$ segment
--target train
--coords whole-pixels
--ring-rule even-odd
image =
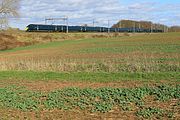
[[[58,25],[52,25],[36,24],[30,24],[26,27],[26,31],[29,32],[131,32],[148,33],[152,32],[156,33],[160,32],[164,32],[163,30],[157,29],[151,29],[135,28],[112,28],[102,27],[98,27],[82,26],[74,26]]]

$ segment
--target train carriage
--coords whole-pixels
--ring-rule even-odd
[[[31,24],[27,26],[26,31],[29,32],[67,32],[67,28],[69,32],[146,32],[148,33],[153,32],[157,33],[155,32],[165,32],[162,30],[156,29],[150,30],[152,29],[135,28],[113,28],[101,27],[97,27],[81,26],[73,26],[57,25],[49,25],[35,24]]]

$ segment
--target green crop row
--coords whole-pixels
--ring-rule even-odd
[[[158,109],[154,108],[145,108],[144,101],[145,97],[149,96],[153,96],[155,101],[167,101],[173,99],[180,100],[180,85],[172,86],[164,85],[160,85],[162,86],[153,87],[127,88],[101,88],[95,89],[87,88],[83,89],[77,88],[68,88],[57,90],[47,93],[31,91],[26,89],[22,87],[18,87],[14,86],[4,88],[0,88],[0,106],[7,108],[13,108],[25,111],[37,111],[47,109],[47,110],[58,109],[64,110],[75,109],[87,110],[90,112],[108,112],[115,107],[119,107],[118,108],[125,111],[129,111],[133,109],[133,105],[140,109],[136,114],[145,118],[150,117],[155,114],[159,115],[163,115],[163,110]]]
[[[176,82],[174,81],[180,81],[180,72],[157,72],[143,73],[139,72],[131,73],[126,72],[114,73],[100,72],[96,73],[86,72],[72,72],[68,73],[50,72],[44,72],[26,71],[0,71],[0,80],[10,80],[14,79],[19,80],[29,80],[27,81],[36,80],[49,80],[68,81],[77,81],[100,82],[114,82],[126,80],[133,80],[146,81],[150,82],[151,81],[158,81],[160,80]]]

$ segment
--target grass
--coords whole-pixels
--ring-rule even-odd
[[[56,41],[54,42],[44,43],[33,45],[22,47],[18,47],[13,49],[2,51],[0,51],[0,53],[11,52],[13,52],[25,50],[40,49],[46,48],[50,48],[63,46],[63,45],[68,43],[70,41],[64,41],[58,42],[60,41]]]
[[[110,45],[106,47],[102,48],[101,47],[93,48],[86,48],[79,51],[79,52],[84,53],[128,53],[136,51],[142,51],[147,53],[151,52],[152,53],[158,53],[162,52],[167,53],[173,53],[175,52],[180,53],[180,46],[178,45],[163,45],[161,44],[157,45],[159,44],[152,45],[154,44],[150,45],[124,45],[120,44],[122,45],[118,47],[115,46],[114,48],[114,46],[110,47]]]
[[[101,72],[97,73],[76,72],[77,73],[67,73],[49,72],[42,72],[24,71],[1,71],[0,74],[0,80],[10,80],[8,79],[14,80],[12,79],[19,80],[51,80],[70,81],[79,81],[86,82],[84,81],[95,82],[115,82],[125,80],[132,80],[149,81],[153,80],[158,81],[162,80],[173,81],[180,81],[180,73],[178,72],[167,72],[161,73],[156,72],[152,73],[131,73],[127,72],[115,73],[105,73]]]
[[[61,43],[59,42],[52,42],[54,43],[50,43],[46,44],[48,43],[44,44],[39,44],[30,46],[22,47],[15,48],[10,50],[2,51],[1,52],[1,53],[8,52],[14,52],[23,50],[27,50],[36,49],[42,48],[55,47],[60,45],[57,43]]]

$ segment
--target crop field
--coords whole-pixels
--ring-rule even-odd
[[[180,33],[168,33],[146,34],[123,34],[99,35],[87,33],[80,34],[72,33],[68,38],[65,34],[53,33],[16,33],[15,39],[26,42],[34,42],[26,46],[22,46],[7,50],[0,51],[0,120],[19,119],[48,119],[63,119],[68,120],[75,119],[79,120],[84,119],[93,120],[100,119],[104,120],[135,119],[180,119]]]

